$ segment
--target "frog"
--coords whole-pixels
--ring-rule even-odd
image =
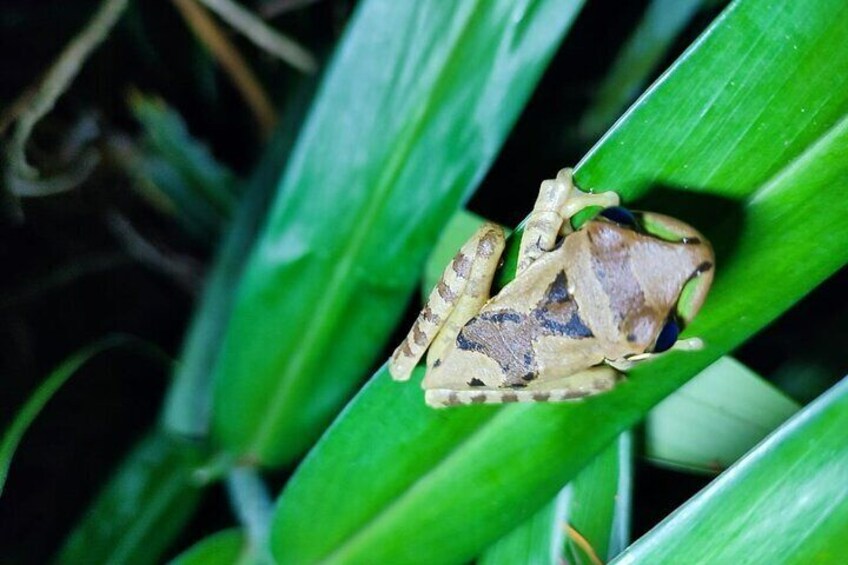
[[[485,221],[448,264],[409,331],[388,362],[388,371],[395,381],[406,381],[426,352],[426,369],[422,384],[426,404],[435,408],[474,404],[574,401],[612,390],[631,368],[673,350],[698,350],[704,343],[697,337],[682,339],[679,334],[701,309],[713,279],[715,258],[711,244],[699,231],[682,221],[660,213],[631,211],[622,207],[615,191],[585,192],[575,185],[571,168],[559,171],[555,178],[543,181],[533,209],[525,221],[513,280],[492,294],[495,275],[502,263],[506,239],[502,226]],[[578,224],[575,219],[581,212],[590,219]]]

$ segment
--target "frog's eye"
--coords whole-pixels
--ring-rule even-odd
[[[676,342],[681,329],[673,318],[669,318],[661,331],[656,341],[653,351],[655,353],[659,353],[669,350]]]
[[[604,209],[600,214],[602,216],[618,224],[632,228],[637,229],[640,227],[636,217],[631,211],[623,207],[617,206]]]

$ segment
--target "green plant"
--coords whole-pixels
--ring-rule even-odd
[[[708,346],[698,353],[674,353],[639,368],[611,393],[570,405],[484,406],[435,411],[424,406],[417,371],[411,384],[393,383],[383,367],[356,393],[363,378],[383,357],[429,253],[428,273],[438,272],[479,220],[458,212],[479,185],[484,199],[499,172],[486,176],[537,83],[584,7],[582,1],[415,3],[367,0],[357,7],[309,105],[289,100],[279,127],[253,177],[241,182],[194,144],[177,114],[137,94],[132,103],[149,139],[128,169],[150,198],[165,198],[176,221],[196,237],[228,226],[188,333],[160,421],[122,465],[67,542],[59,560],[78,563],[93,555],[141,563],[155,561],[191,517],[194,506],[213,482],[224,479],[240,527],[201,540],[175,562],[196,563],[227,559],[243,562],[463,562],[477,557],[483,563],[632,560],[741,559],[755,539],[761,561],[838,560],[848,504],[835,471],[848,463],[848,443],[837,433],[847,414],[844,382],[804,408],[727,356],[848,263],[848,163],[848,43],[843,36],[848,10],[840,0],[732,2],[579,162],[575,178],[583,189],[615,189],[626,203],[677,215],[698,227],[716,246],[717,276],[708,303],[686,334],[702,336]],[[737,462],[707,489],[628,550],[635,458],[642,454],[674,468],[709,474]],[[670,15],[657,46],[639,58],[632,45],[623,60],[640,59],[626,84],[644,84],[657,60],[702,3],[688,2],[683,12]],[[521,186],[507,186],[504,199],[529,203],[538,182],[555,171],[521,170]],[[584,118],[596,128],[629,101],[605,91]],[[561,168],[560,148],[517,127],[512,137]],[[717,431],[706,440],[673,425],[694,410]],[[260,472],[293,469],[280,493],[267,491]],[[512,278],[520,225],[511,236],[498,285]],[[667,2],[656,0],[634,37],[649,37]],[[545,120],[553,139],[577,130],[574,120]],[[809,492],[816,508],[784,502],[794,488]],[[839,328],[813,328],[808,340],[825,343]],[[846,361],[825,362],[829,386]],[[3,453],[5,465],[22,430],[16,427]],[[740,541],[728,540],[731,525],[747,532]],[[638,424],[650,418],[642,450]],[[774,531],[785,532],[782,544],[766,543]],[[775,428],[776,432],[745,457],[739,457]],[[726,398],[742,394],[757,410]]]

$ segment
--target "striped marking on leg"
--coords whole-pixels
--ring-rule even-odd
[[[389,362],[389,371],[393,379],[403,381],[408,380],[415,366],[444,326],[458,302],[465,292],[475,262],[482,256],[489,256],[492,252],[491,240],[493,232],[502,228],[486,222],[464,245],[445,269],[439,282],[431,292],[424,307],[403,342],[396,348]]]
[[[605,371],[596,373],[590,380],[584,379],[572,386],[567,386],[545,390],[512,389],[486,390],[465,390],[429,389],[425,391],[425,400],[428,405],[435,408],[463,405],[515,403],[551,403],[575,401],[611,390],[624,377],[612,371]]]

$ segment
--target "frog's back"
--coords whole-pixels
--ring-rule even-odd
[[[495,362],[504,376],[504,383],[508,386],[535,379],[539,374],[563,376],[609,360],[643,352],[653,345],[683,284],[696,268],[688,254],[681,252],[682,244],[664,241],[603,220],[588,222],[584,228],[567,236],[559,248],[544,255],[488,302],[475,317],[468,321],[457,336],[456,347],[459,352],[477,352]]]

